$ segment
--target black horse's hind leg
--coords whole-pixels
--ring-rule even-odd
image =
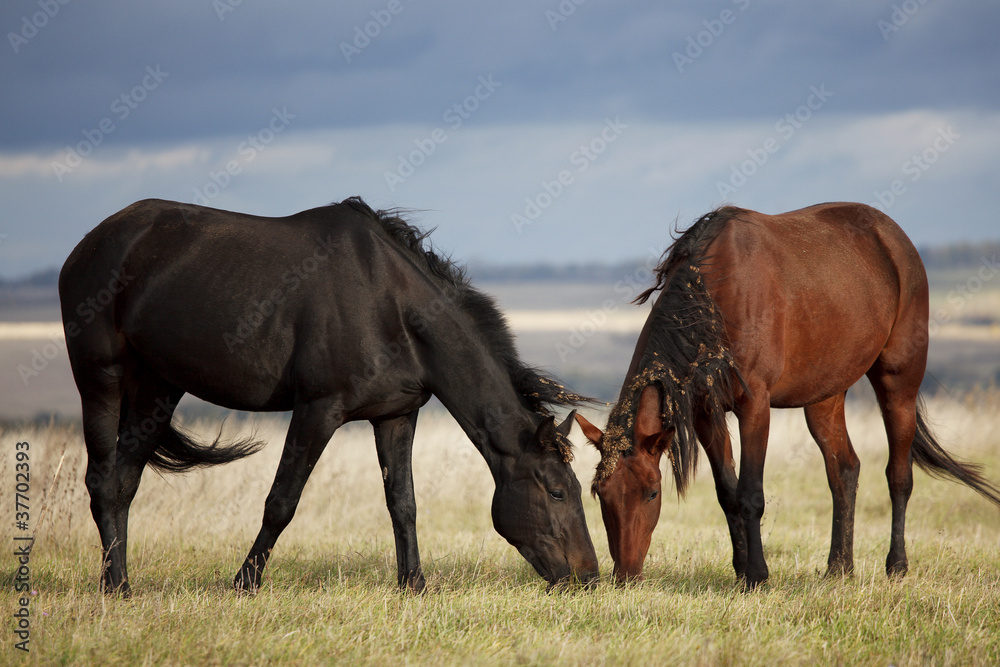
[[[107,593],[129,594],[125,565],[126,551],[123,543],[119,538],[116,521],[117,495],[116,449],[120,404],[119,383],[117,379],[91,391],[81,391],[82,398],[83,432],[88,454],[88,460],[85,481],[91,500],[91,511],[101,539],[102,547],[101,589]]]
[[[387,505],[392,521],[395,540],[399,586],[419,592],[425,588],[425,580],[421,569],[416,530],[416,507],[412,474],[412,446],[418,411],[414,411],[408,415],[384,420],[373,421],[377,452],[383,478]]]
[[[729,528],[733,549],[733,566],[738,579],[744,579],[746,574],[747,556],[747,547],[745,525],[740,513],[737,492],[738,479],[733,462],[731,442],[728,432],[721,434],[713,434],[707,415],[699,415],[695,425],[697,434],[704,447],[710,463],[715,483],[718,501],[724,512]]]
[[[121,571],[123,591],[127,592],[129,588],[127,566],[124,556],[127,544],[129,510],[140,483],[143,470],[153,452],[157,449],[160,438],[170,425],[174,410],[183,393],[150,371],[146,370],[127,375],[130,394],[124,404],[120,422],[116,458],[117,480],[117,492],[115,518],[117,537],[123,553]]]
[[[266,500],[261,529],[242,567],[234,579],[234,585],[237,590],[245,592],[256,592],[260,585],[261,575],[278,537],[293,517],[303,489],[312,470],[336,429],[343,423],[342,411],[330,399],[297,405],[293,412],[282,455],[270,492]]]
[[[833,507],[831,541],[828,563],[827,576],[850,574],[854,570],[853,551],[854,521],[860,462],[850,441],[846,426],[844,407],[846,392],[804,408],[807,425],[812,436],[817,443],[824,457],[829,486],[831,490]]]
[[[68,338],[67,347],[73,367],[74,378],[81,396],[82,408],[82,424],[88,459],[85,481],[91,500],[90,505],[93,518],[98,529],[102,545],[101,588],[104,592],[128,595],[129,591],[125,575],[125,548],[118,535],[116,521],[118,486],[116,464],[119,423],[126,383],[124,361],[126,357],[125,341],[114,334],[113,329],[103,330],[95,323],[80,335]]]

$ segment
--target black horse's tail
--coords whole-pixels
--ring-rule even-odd
[[[158,438],[156,447],[147,464],[161,472],[183,472],[196,468],[227,463],[238,460],[258,452],[266,443],[250,437],[223,443],[220,434],[212,444],[205,446],[196,442],[187,434],[170,425]]]
[[[983,477],[980,465],[958,461],[946,452],[937,442],[923,417],[924,407],[922,399],[918,399],[916,413],[916,432],[911,450],[912,460],[924,471],[932,476],[943,479],[949,478],[965,484],[995,504],[1000,506],[1000,489]]]

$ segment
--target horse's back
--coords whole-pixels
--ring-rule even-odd
[[[885,214],[863,204],[830,203],[772,216],[741,209],[718,235],[710,248],[706,269],[711,291],[723,314],[734,353],[741,368],[770,388],[775,408],[802,405],[845,391],[871,367],[898,327],[910,333],[920,328],[921,313],[926,328],[927,280],[919,255],[900,227]]]
[[[281,218],[267,218],[160,200],[145,200],[107,218],[82,240],[64,266],[59,284],[65,323],[74,322],[83,334],[67,342],[71,359],[102,357],[105,365],[114,364],[126,347],[172,384],[207,400],[238,409],[290,409],[293,397],[303,392],[330,393],[350,390],[349,378],[363,374],[369,349],[379,347],[378,332],[395,329],[399,322],[387,322],[380,311],[405,300],[421,281],[413,262],[399,261],[399,250],[382,232],[378,221],[342,203]],[[389,282],[386,276],[403,272],[409,279]]]
[[[87,234],[70,254],[61,271],[60,293],[66,297],[93,295],[95,288],[100,289],[113,272],[142,273],[133,279],[146,282],[155,274],[179,273],[177,264],[199,264],[205,273],[220,277],[228,263],[251,266],[263,256],[267,259],[284,255],[302,256],[317,246],[343,245],[337,241],[324,242],[326,237],[339,237],[346,230],[349,217],[337,216],[337,224],[322,224],[317,220],[319,208],[283,218],[269,218],[156,199],[147,199],[135,203],[108,217]]]

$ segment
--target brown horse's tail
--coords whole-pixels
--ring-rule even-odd
[[[196,442],[187,434],[170,425],[157,439],[157,447],[148,460],[148,465],[162,472],[183,472],[196,468],[227,463],[241,459],[259,451],[266,444],[250,437],[223,444],[221,440],[221,432],[211,445],[202,445]]]
[[[943,479],[949,478],[962,483],[971,488],[1000,507],[1000,489],[982,476],[981,466],[957,460],[943,450],[934,437],[923,416],[924,408],[923,399],[918,399],[916,413],[916,432],[911,450],[912,460],[925,472],[935,477]]]

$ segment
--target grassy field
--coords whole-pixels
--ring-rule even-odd
[[[908,518],[909,575],[901,582],[887,582],[883,570],[889,527],[884,435],[876,409],[855,403],[849,415],[849,428],[863,462],[857,521],[855,577],[829,580],[822,577],[829,541],[830,501],[819,453],[809,439],[800,411],[775,411],[765,486],[768,502],[763,529],[772,577],[766,589],[744,595],[734,584],[727,533],[706,465],[686,500],[677,502],[669,492],[647,563],[647,581],[622,589],[603,581],[596,589],[545,593],[544,583],[490,525],[489,506],[493,485],[485,464],[447,413],[429,411],[421,416],[414,455],[422,556],[430,590],[417,597],[396,590],[394,549],[369,425],[350,425],[336,435],[312,476],[293,523],[279,541],[257,597],[235,596],[230,582],[259,528],[263,502],[279,457],[285,423],[267,419],[226,424],[227,433],[253,429],[272,444],[251,460],[181,476],[160,477],[147,470],[131,515],[130,567],[135,596],[126,602],[98,594],[99,543],[83,481],[85,454],[79,431],[67,425],[0,430],[0,475],[6,526],[13,526],[15,442],[31,443],[31,524],[39,537],[31,555],[30,654],[15,650],[12,623],[15,561],[9,548],[3,564],[7,606],[0,661],[7,664],[624,664],[1000,664],[1000,523],[997,509],[967,489],[917,473]],[[1000,393],[981,391],[964,398],[932,400],[928,409],[942,441],[953,452],[985,464],[991,479],[1000,480]],[[583,499],[605,578],[612,568],[597,501]],[[597,454],[579,447],[575,467],[587,489]],[[209,436],[219,424],[197,422],[188,427]]]

